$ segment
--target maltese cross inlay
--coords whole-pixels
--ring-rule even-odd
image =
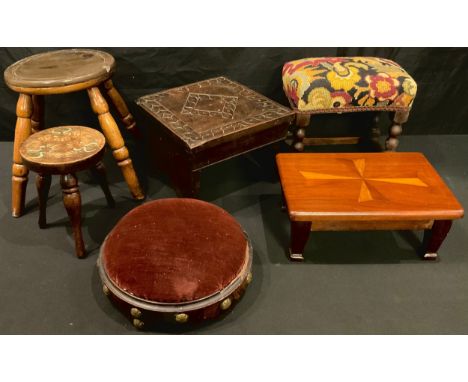
[[[417,177],[409,178],[397,178],[379,177],[367,178],[364,173],[366,164],[365,159],[353,159],[352,161],[359,175],[360,176],[351,176],[337,175],[305,171],[300,171],[303,177],[309,180],[360,180],[361,182],[360,190],[358,198],[358,202],[372,201],[374,198],[368,186],[367,182],[370,181],[408,185],[420,187],[427,187],[429,186]]]

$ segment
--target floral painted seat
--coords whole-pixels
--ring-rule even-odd
[[[407,121],[408,114],[416,95],[417,85],[413,78],[398,64],[388,59],[371,57],[324,57],[320,58],[307,58],[288,62],[284,64],[282,73],[283,87],[291,105],[297,114],[297,124],[299,128],[296,134],[296,150],[303,151],[304,128],[308,125],[311,114],[352,112],[359,111],[390,111],[395,112],[394,122],[390,129],[390,136],[385,143],[388,150],[394,150],[398,144],[397,136],[401,133],[401,124]]]
[[[293,61],[286,63],[283,68],[283,87],[292,107],[298,110],[312,113],[345,112],[373,109],[397,111],[410,108],[416,95],[417,84],[406,71],[396,63],[387,59],[367,57],[336,57],[334,58],[310,58]]]

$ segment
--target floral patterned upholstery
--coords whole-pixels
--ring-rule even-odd
[[[293,108],[299,111],[311,113],[344,112],[372,110],[388,110],[392,111],[409,110],[416,95],[417,85],[408,73],[396,63],[387,59],[368,57],[325,57],[321,58],[308,58],[288,62],[284,65],[282,77],[284,90]]]

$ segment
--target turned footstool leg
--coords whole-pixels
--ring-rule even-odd
[[[12,217],[18,217],[22,215],[24,211],[26,189],[28,178],[28,174],[29,170],[23,164],[20,152],[20,145],[30,136],[31,132],[32,100],[30,95],[26,94],[20,94],[16,108],[17,120],[15,130],[13,154],[12,179]]]
[[[115,202],[109,188],[107,179],[106,170],[104,165],[101,161],[96,164],[94,168],[92,168],[92,172],[99,183],[100,186],[105,196],[108,206],[112,208],[115,207]]]
[[[33,111],[32,112],[31,123],[32,133],[36,133],[44,128],[44,96],[40,95],[33,95],[32,98]]]
[[[452,220],[436,220],[433,224],[432,229],[424,231],[423,248],[423,258],[426,260],[434,260],[438,258],[437,252],[449,232],[452,225]]]
[[[310,115],[306,114],[296,114],[296,123],[297,129],[295,133],[294,141],[293,146],[296,151],[301,152],[304,150],[304,145],[303,141],[305,137],[306,133],[305,129],[309,126],[310,122]]]
[[[399,140],[398,138],[402,132],[402,124],[408,121],[409,111],[398,111],[394,113],[392,124],[389,129],[389,136],[385,143],[387,151],[396,151],[399,144]]]
[[[46,222],[46,213],[47,201],[50,188],[51,184],[51,175],[47,174],[38,174],[36,178],[36,186],[38,194],[39,210],[39,217],[38,224],[40,228],[46,228],[47,223]]]
[[[370,132],[370,142],[372,146],[372,148],[374,148],[379,151],[381,151],[382,147],[379,141],[381,134],[380,128],[379,125],[380,117],[380,113],[376,112],[373,117],[372,120],[372,124]]]
[[[99,121],[107,142],[113,151],[113,155],[121,169],[126,182],[134,198],[139,200],[144,199],[144,194],[141,189],[139,182],[132,164],[132,160],[130,159],[128,150],[125,146],[124,141],[116,123],[109,111],[108,104],[97,87],[91,87],[88,91],[89,96],[93,110],[98,116]]]
[[[308,240],[311,228],[312,222],[292,221],[290,223],[291,228],[290,245],[290,251],[289,255],[291,260],[300,261],[304,260],[303,254],[305,246]]]
[[[136,126],[136,123],[133,116],[129,111],[127,106],[124,100],[120,94],[114,86],[112,80],[108,79],[104,84],[106,92],[116,109],[122,121],[126,127],[136,138],[140,138],[140,133]]]
[[[63,201],[68,215],[71,222],[75,244],[76,257],[80,258],[85,257],[85,250],[81,228],[81,198],[78,186],[78,181],[75,175],[71,174],[62,175],[60,181],[63,194]]]

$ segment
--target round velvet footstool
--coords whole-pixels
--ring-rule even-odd
[[[98,261],[99,274],[103,283],[103,291],[122,312],[129,317],[137,329],[154,327],[166,320],[180,325],[187,322],[194,323],[218,317],[222,313],[230,310],[241,297],[251,279],[252,248],[249,241],[238,222],[224,210],[209,203],[193,199],[168,198],[149,202],[132,210],[120,220],[108,235],[102,245]]]

